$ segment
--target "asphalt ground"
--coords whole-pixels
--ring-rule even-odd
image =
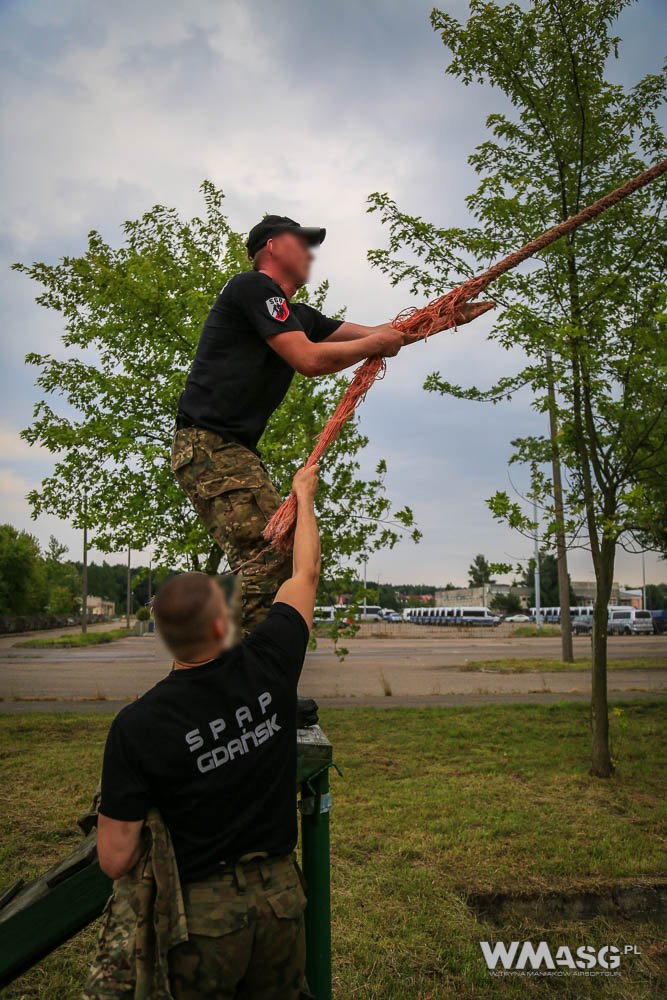
[[[364,705],[383,707],[431,704],[472,704],[586,699],[590,693],[590,671],[506,673],[462,671],[467,661],[507,658],[560,658],[560,638],[516,638],[485,634],[454,635],[445,632],[422,638],[371,637],[343,640],[349,651],[343,662],[337,659],[330,640],[319,640],[317,648],[308,652],[300,686],[300,693],[317,698],[323,706]],[[13,645],[24,637],[0,638],[0,712],[35,711],[111,711],[140,695],[169,671],[171,660],[156,636],[130,637],[108,644],[80,649],[21,649]],[[609,672],[610,698],[667,697],[667,669],[620,669]],[[611,659],[664,658],[667,654],[667,636],[609,637],[609,655]],[[590,638],[574,637],[575,657],[590,655]]]

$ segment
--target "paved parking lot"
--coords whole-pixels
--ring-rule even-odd
[[[512,657],[525,658],[559,658],[559,638],[504,638],[486,634],[444,635],[421,638],[369,638],[346,640],[349,655],[340,663],[329,640],[320,640],[317,649],[308,652],[300,690],[328,705],[393,705],[406,704],[549,700],[587,697],[590,691],[589,671],[507,674],[462,671],[465,661]],[[84,649],[20,649],[13,645],[18,639],[4,636],[0,642],[0,712],[51,709],[109,710],[142,694],[169,670],[170,661],[158,638],[148,636],[128,638],[106,645]],[[614,697],[667,696],[667,669],[620,669],[609,673],[609,691]],[[663,658],[667,655],[667,636],[609,638],[610,658]],[[589,653],[590,639],[579,637],[575,639],[575,656],[584,657]]]

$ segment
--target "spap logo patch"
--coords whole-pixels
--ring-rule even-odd
[[[275,319],[281,322],[285,321],[289,315],[289,311],[287,302],[285,298],[279,296],[275,296],[266,300],[266,304],[270,315]]]

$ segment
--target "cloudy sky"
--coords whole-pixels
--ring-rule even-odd
[[[447,53],[427,21],[431,3],[420,0],[187,0],[117,0],[113,5],[96,0],[5,0],[0,4],[3,150],[0,292],[4,312],[0,372],[0,518],[32,531],[45,543],[53,532],[77,554],[81,541],[69,525],[47,518],[32,522],[24,497],[50,470],[51,458],[21,442],[17,432],[29,423],[36,396],[32,371],[22,363],[27,350],[56,351],[61,327],[57,317],[35,306],[29,280],[8,270],[12,261],[52,260],[83,251],[87,232],[94,227],[112,242],[118,240],[120,223],[159,201],[191,214],[199,209],[197,186],[206,177],[224,188],[231,225],[245,231],[267,210],[329,229],[314,277],[331,279],[331,307],[347,306],[348,319],[372,323],[388,319],[411,301],[366,264],[366,250],[384,244],[378,217],[365,214],[366,197],[374,190],[388,191],[404,209],[444,225],[466,221],[464,198],[475,186],[466,156],[483,136],[484,115],[501,104],[498,95],[477,86],[467,88],[443,74]],[[513,436],[547,430],[531,409],[528,395],[496,409],[424,394],[423,375],[437,368],[453,381],[486,383],[519,361],[487,343],[485,320],[453,336],[444,336],[401,353],[363,406],[362,427],[372,440],[365,459],[369,469],[381,455],[389,462],[388,489],[397,504],[411,504],[425,536],[418,548],[407,542],[371,561],[369,575],[392,581],[465,583],[469,564],[476,551],[503,562],[528,555],[526,541],[493,523],[483,500],[499,488],[510,488],[506,464]],[[628,83],[660,65],[664,46],[660,0],[643,0],[621,19],[622,59],[610,69],[615,79]],[[620,554],[617,575],[622,584],[641,581],[641,559]],[[593,578],[587,554],[572,553],[571,572],[574,579]],[[665,563],[646,557],[648,582],[667,578]],[[448,0],[446,10],[465,18],[467,3]]]

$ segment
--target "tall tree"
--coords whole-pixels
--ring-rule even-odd
[[[469,583],[470,587],[481,587],[486,584],[496,582],[491,578],[492,568],[483,554],[477,554],[470,566],[468,571]]]
[[[26,440],[47,447],[57,458],[54,470],[29,497],[34,515],[51,513],[82,526],[85,507],[90,544],[103,551],[137,550],[154,545],[158,563],[218,571],[222,552],[210,539],[171,475],[169,454],[178,397],[194,354],[203,321],[221,287],[234,274],[249,267],[242,234],[233,231],[223,212],[223,193],[208,181],[201,186],[205,210],[201,218],[182,219],[175,210],[157,205],[138,219],[124,223],[122,244],[115,248],[91,231],[86,252],[81,257],[66,257],[56,264],[14,265],[42,286],[37,302],[62,314],[65,330],[62,340],[65,357],[32,353],[25,360],[38,369],[37,384],[45,395],[35,407],[33,425],[22,433]],[[346,560],[395,543],[403,526],[417,538],[409,508],[393,512],[383,487],[384,461],[369,480],[359,476],[359,456],[367,442],[351,421],[330,453],[317,500],[322,529],[324,569],[331,576]],[[327,415],[335,405],[346,379],[336,375],[314,380],[297,377],[260,443],[263,457],[280,490],[288,492],[293,473],[309,453]],[[326,282],[313,292],[312,303],[321,307],[328,289]],[[65,405],[56,410],[56,397]]]
[[[499,593],[494,595],[490,603],[491,609],[498,613],[506,615],[511,615],[523,612],[525,610],[521,602],[519,595],[513,590],[503,594]]]
[[[667,584],[648,584],[646,587],[647,607],[652,610],[667,609]]]
[[[552,552],[542,551],[540,555],[540,601],[541,607],[557,607],[561,602],[557,559]],[[530,606],[536,606],[534,582],[535,561],[532,557],[526,565],[521,582],[522,586],[530,588],[529,601]],[[568,596],[568,607],[576,605],[577,600],[568,578],[569,591]]]
[[[58,542],[55,536],[51,535],[47,549],[44,555],[44,563],[48,592],[48,609],[50,613],[57,615],[69,615],[79,611],[81,603],[81,576],[74,563],[64,558],[68,551],[68,547]]]
[[[592,680],[592,773],[605,778],[612,770],[608,732],[606,619],[618,542],[648,523],[656,476],[663,498],[667,482],[667,397],[664,374],[667,357],[667,338],[664,334],[666,228],[662,213],[665,185],[660,182],[642,191],[552,246],[531,267],[509,273],[493,286],[493,295],[504,308],[490,335],[507,349],[521,347],[528,359],[520,372],[502,378],[491,389],[453,385],[436,372],[426,380],[427,390],[494,404],[529,386],[538,412],[555,411],[560,459],[568,473],[564,517],[568,540],[590,548],[596,580]],[[370,210],[378,210],[389,227],[390,249],[371,252],[370,259],[396,282],[406,278],[417,293],[438,294],[565,218],[665,156],[665,139],[655,115],[665,95],[665,74],[651,73],[627,89],[606,78],[607,64],[617,53],[620,39],[612,33],[613,24],[631,0],[536,0],[528,5],[471,0],[469,21],[461,23],[444,11],[434,10],[431,22],[453,54],[446,71],[464,82],[488,83],[503,94],[511,109],[494,111],[486,120],[489,136],[468,159],[481,181],[466,202],[476,222],[468,228],[440,228],[402,212],[387,195],[372,195]],[[553,450],[545,437],[519,440],[516,457],[533,466],[532,489],[548,518],[547,538],[555,535],[553,485],[547,470]],[[489,501],[495,517],[528,529],[531,519],[501,491]],[[549,401],[547,353],[551,352],[556,393]],[[395,254],[407,248],[413,253],[408,262]]]
[[[0,614],[11,615],[33,614],[46,610],[48,591],[46,576],[38,541],[35,537],[8,524],[2,524],[0,528]]]

